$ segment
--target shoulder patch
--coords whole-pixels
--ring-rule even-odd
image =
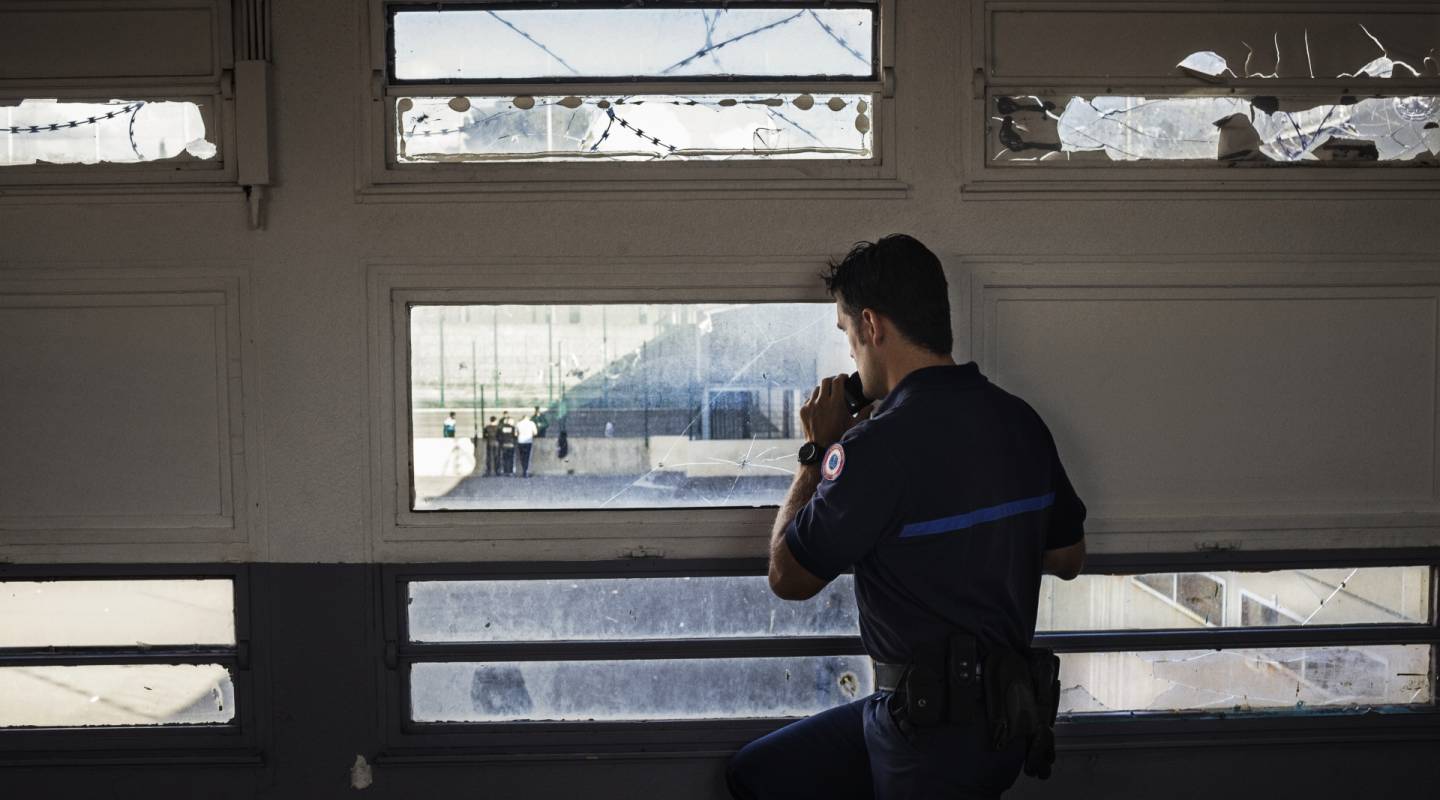
[[[838,478],[843,470],[845,463],[845,450],[841,444],[835,443],[827,450],[821,462],[823,479],[832,481]]]

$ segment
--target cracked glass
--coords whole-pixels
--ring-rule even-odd
[[[987,123],[988,159],[996,164],[1098,164],[1150,162],[1280,165],[1364,164],[1440,166],[1440,64],[1433,51],[1407,59],[1397,57],[1363,23],[1353,35],[1366,37],[1375,49],[1364,61],[1329,78],[1358,80],[1352,88],[1297,90],[1295,84],[1316,79],[1314,55],[1333,42],[1312,41],[1306,30],[1301,51],[1290,36],[1283,48],[1278,31],[1273,37],[1273,56],[1241,41],[1228,48],[1230,57],[1211,49],[1181,55],[1175,65],[1157,64],[1156,76],[1177,75],[1197,81],[1193,89],[1176,93],[1120,94],[1109,91],[1093,94],[990,94]],[[1262,82],[1282,79],[1281,63],[1286,64],[1287,89],[1271,93],[1247,87],[1243,94],[1207,86],[1239,79]],[[1420,81],[1431,90],[1390,91],[1378,82],[1395,77]],[[1240,46],[1245,48],[1243,62],[1238,59]]]
[[[596,641],[757,637],[858,636],[858,621],[852,575],[841,575],[811,600],[790,603],[773,596],[765,576],[733,576],[411,582],[408,586],[408,632],[411,642],[501,642]]]
[[[189,645],[235,645],[234,589],[231,580],[223,579],[108,580],[0,581],[0,647]]]
[[[759,160],[866,160],[872,158],[876,96],[853,90],[855,81],[876,81],[876,4],[833,7],[829,4],[783,3],[771,7],[597,8],[397,9],[392,18],[392,81],[416,83],[454,82],[472,89],[449,96],[421,92],[392,99],[395,163]],[[549,94],[501,93],[491,88],[522,81],[543,82],[557,87]],[[733,91],[686,91],[686,81],[737,82]],[[591,90],[597,82],[644,84],[623,92]]]
[[[728,7],[583,9],[579,8],[396,10],[393,17],[393,77],[400,80],[507,80],[569,78],[628,78],[779,77],[872,78],[875,7],[846,8],[794,2],[771,8]]]
[[[804,437],[798,410],[820,378],[854,370],[844,335],[835,330],[834,303],[768,303],[760,304],[674,304],[413,306],[410,310],[410,406],[413,503],[414,510],[571,509],[766,506],[778,504],[791,480]]]
[[[1425,624],[1431,621],[1430,606],[1432,571],[1426,566],[1287,570],[1125,575],[1086,574],[1066,583],[1047,576],[1042,581],[1036,629],[1041,632],[1253,627],[1267,625],[1303,625]]]
[[[225,724],[235,719],[234,685],[228,670],[222,665],[131,664],[111,665],[0,667],[0,727],[60,727]]]
[[[1434,700],[1433,651],[1430,645],[1345,646],[1061,654],[1061,714],[1145,711],[1172,712],[1328,711],[1359,710],[1375,707],[1431,704]]]
[[[823,656],[815,657],[668,659],[647,660],[415,663],[410,672],[411,719],[418,722],[625,721],[802,717],[870,695],[875,689],[869,659],[862,656]]]
[[[404,97],[395,101],[396,159],[398,163],[510,161],[630,161],[764,159],[868,159],[872,156],[873,95],[818,93],[667,94],[508,96]]]
[[[42,164],[133,164],[163,161],[172,162],[209,161],[216,159],[217,147],[207,136],[207,116],[200,103],[187,101],[113,100],[106,102],[75,102],[50,99],[25,99],[14,105],[0,106],[0,167]]]
[[[1085,164],[1152,161],[1287,164],[1369,163],[1440,165],[1440,95],[1391,95],[1320,102],[1313,97],[1099,96],[1024,96],[992,95],[988,126],[992,161],[1003,163],[1076,163]]]

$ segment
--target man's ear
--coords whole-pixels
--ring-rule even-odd
[[[883,341],[885,334],[882,320],[872,309],[866,308],[861,311],[859,322],[861,341],[871,346],[879,344]]]

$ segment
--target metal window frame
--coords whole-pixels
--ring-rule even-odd
[[[621,553],[648,558],[662,551],[673,557],[743,557],[768,536],[773,508],[591,509],[475,511],[412,511],[411,452],[409,308],[413,305],[518,304],[568,305],[670,303],[833,302],[814,275],[824,257],[786,257],[747,259],[699,258],[532,259],[484,263],[493,268],[488,286],[481,286],[473,265],[373,265],[370,272],[370,326],[374,412],[370,434],[381,464],[374,474],[372,530],[379,561],[495,559],[533,562],[561,549],[572,559],[610,559]],[[697,285],[695,274],[726,271],[727,288],[717,287],[709,278]],[[663,543],[642,531],[655,531],[671,540]],[[602,275],[608,286],[596,286]]]
[[[0,565],[0,581],[154,580],[159,579],[222,579],[231,581],[234,593],[235,645],[136,647],[87,646],[75,647],[0,648],[0,666],[123,664],[220,664],[229,670],[235,693],[235,715],[231,723],[140,726],[51,727],[0,728],[0,766],[65,763],[197,763],[260,764],[258,727],[263,716],[258,709],[268,688],[263,680],[256,680],[256,665],[251,646],[254,594],[257,589],[251,570],[245,565],[217,564],[120,565]]]
[[[1052,0],[979,0],[971,4],[968,36],[970,91],[962,112],[962,192],[977,199],[1020,199],[1042,192],[1057,199],[1173,196],[1180,199],[1242,197],[1253,200],[1257,191],[1267,198],[1350,199],[1393,197],[1396,192],[1430,197],[1438,192],[1435,167],[1336,164],[1323,167],[1278,164],[1177,166],[1164,164],[1105,162],[1045,167],[1030,165],[992,166],[988,119],[993,94],[1028,95],[1057,92],[1112,95],[1172,93],[1177,96],[1242,94],[1321,97],[1332,100],[1338,93],[1361,97],[1399,92],[1440,94],[1440,78],[1336,79],[1230,79],[1207,83],[1174,75],[1106,81],[1102,79],[1055,75],[1021,81],[991,77],[989,65],[993,41],[992,15],[998,11],[1049,11],[1124,10],[1175,12],[1218,10],[1241,11],[1235,4],[1189,0],[1128,0],[1124,2],[1056,2]],[[1262,10],[1270,11],[1309,10],[1303,0],[1270,0]],[[1368,11],[1379,14],[1427,8],[1422,2],[1394,2]],[[1331,1],[1326,9],[1338,13],[1363,7],[1364,3]]]
[[[789,723],[789,719],[659,722],[413,723],[408,714],[408,666],[419,661],[574,659],[802,655],[864,655],[859,637],[807,637],[784,640],[742,639],[646,642],[549,642],[545,643],[421,644],[406,641],[406,583],[423,580],[665,577],[763,575],[766,562],[752,559],[650,561],[463,563],[386,565],[381,568],[379,634],[384,654],[376,663],[382,698],[382,752],[376,761],[400,764],[527,758],[624,757],[732,752],[744,743]],[[1038,633],[1034,644],[1064,652],[1088,652],[1372,644],[1424,644],[1432,647],[1432,681],[1440,646],[1436,580],[1440,578],[1440,548],[1415,549],[1092,555],[1085,571],[1091,574],[1291,569],[1310,567],[1427,566],[1431,571],[1430,621],[1424,624]],[[1093,713],[1063,718],[1057,728],[1059,748],[1066,751],[1285,742],[1440,739],[1440,702],[1427,706],[1390,708],[1358,714],[1335,710],[1295,713],[1282,710],[1247,713],[1137,712]]]
[[[520,197],[583,193],[598,199],[684,196],[763,197],[816,195],[882,199],[906,197],[908,186],[898,179],[894,96],[895,0],[850,0],[837,5],[876,8],[875,76],[873,80],[741,79],[598,80],[482,81],[397,81],[391,78],[390,20],[396,9],[437,6],[432,0],[369,0],[363,13],[369,36],[369,54],[365,65],[370,91],[361,110],[362,136],[357,190],[362,200],[416,200],[461,199],[508,202]],[[820,87],[840,93],[864,93],[872,96],[872,158],[865,160],[811,159],[772,162],[719,160],[660,163],[395,163],[394,101],[403,96],[466,94],[470,96],[603,92],[673,92],[680,86],[691,93],[762,91],[813,91]],[[445,7],[552,7],[570,5],[599,8],[628,6],[624,3],[568,0],[538,4],[526,1],[493,0]],[[656,4],[677,7],[720,5],[710,0]],[[731,0],[730,5],[776,6],[764,0]]]
[[[164,8],[209,8],[213,13],[212,37],[215,60],[211,75],[187,79],[148,79],[122,78],[88,80],[0,79],[0,104],[38,97],[77,101],[118,98],[152,101],[180,100],[200,103],[208,135],[218,150],[213,160],[186,162],[155,161],[136,164],[38,164],[0,168],[0,202],[8,198],[27,203],[42,195],[69,197],[92,195],[107,196],[119,192],[172,193],[194,198],[207,194],[238,195],[234,85],[233,9],[231,0],[150,0],[140,5]],[[30,0],[9,0],[16,6],[41,5]]]

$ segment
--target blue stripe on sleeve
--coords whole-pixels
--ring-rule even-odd
[[[1054,502],[1054,492],[1045,495],[1014,501],[950,517],[905,525],[900,532],[900,538],[932,535],[966,529],[984,523],[991,522],[1017,515],[1050,507]]]

